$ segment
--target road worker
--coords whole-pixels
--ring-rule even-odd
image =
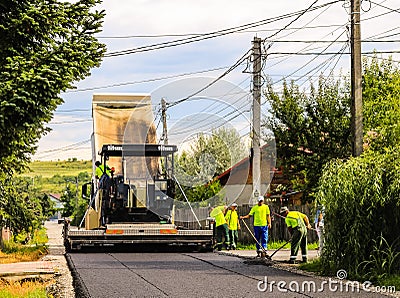
[[[210,217],[214,218],[215,222],[216,230],[216,236],[217,240],[216,247],[218,251],[221,251],[224,244],[229,251],[230,246],[230,242],[228,226],[227,222],[225,218],[225,214],[227,207],[227,206],[222,205],[224,206],[219,206],[212,208],[211,207]]]
[[[295,264],[299,248],[300,247],[302,255],[302,262],[307,262],[307,229],[311,229],[311,226],[308,217],[304,214],[298,211],[291,211],[286,207],[281,207],[280,211],[281,215],[285,217],[285,222],[291,235],[291,253],[289,261],[290,264]]]
[[[252,207],[248,215],[242,216],[239,218],[242,219],[249,218],[250,216],[254,216],[254,223],[253,221],[254,229],[254,235],[257,240],[256,242],[257,254],[258,256],[262,256],[263,252],[267,250],[268,236],[268,231],[271,227],[271,223],[270,210],[268,205],[264,204],[264,197],[259,195],[258,200],[258,204]]]
[[[97,179],[100,179],[103,174],[107,174],[108,177],[111,177],[111,170],[107,165],[105,173],[104,171],[104,166],[100,161],[96,161],[95,163],[96,167],[95,176]]]
[[[325,210],[324,206],[320,205],[318,205],[317,208],[314,221],[315,225],[315,229],[319,240],[318,253],[321,254],[322,252],[324,241],[324,218]]]
[[[236,249],[238,240],[238,229],[240,229],[239,217],[238,216],[237,210],[238,204],[234,203],[230,205],[230,207],[226,213],[225,218],[227,222],[229,231],[229,237],[231,246],[230,248],[234,250]]]

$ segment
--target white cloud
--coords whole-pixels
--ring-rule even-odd
[[[346,30],[345,26],[348,21],[348,8],[341,5],[349,2],[345,1],[316,11],[306,13],[297,20],[292,17],[260,27],[252,28],[253,32],[239,33],[181,46],[117,57],[105,58],[100,68],[93,70],[91,76],[76,85],[80,89],[136,81],[213,68],[226,65],[231,65],[250,48],[254,35],[264,39],[293,21],[289,28],[316,27],[302,30],[285,30],[272,38],[280,40],[332,40]],[[256,0],[247,1],[239,0],[201,0],[197,1],[177,0],[104,0],[99,8],[106,10],[104,30],[99,36],[116,36],[206,33],[278,16],[305,9],[312,4],[314,0],[301,1],[287,0],[274,1]],[[82,92],[68,92],[62,95],[65,102],[58,110],[86,109],[78,117],[91,118],[91,101],[93,92],[153,92],[172,80],[165,80],[155,82]],[[304,75],[330,57],[325,56],[312,60],[315,56],[297,56],[281,57],[271,54],[266,60],[265,75],[273,75],[274,80],[292,73],[302,67],[294,76]],[[54,125],[53,131],[39,142],[39,152],[78,143],[90,137],[92,126],[90,122]],[[374,36],[398,27],[398,12],[371,18],[390,11],[372,3],[370,7],[365,7],[366,0],[363,6],[361,30],[363,38]],[[179,37],[154,38],[100,39],[107,44],[108,51],[114,51],[135,48],[139,46],[179,39]],[[321,51],[329,44],[273,43],[267,53],[304,51],[305,47],[315,48],[313,52]],[[178,118],[182,115],[198,112],[199,105],[190,104],[172,109],[174,116]],[[244,64],[225,78],[237,85],[251,75],[242,73]],[[363,49],[376,49],[385,50],[396,49],[396,43],[363,43]],[[343,55],[337,63],[337,69],[346,72],[350,67],[349,55]],[[396,0],[379,0],[380,4],[396,10],[398,5]],[[68,158],[79,152],[62,151],[53,158]],[[331,53],[339,50],[340,44],[326,50]],[[90,158],[90,149],[79,150],[86,153]],[[215,78],[224,71],[211,73]],[[249,89],[248,80],[241,86]],[[335,65],[333,62],[327,65],[326,73],[330,71],[329,65]],[[316,6],[330,1],[317,1]],[[339,40],[348,39],[345,33]],[[180,96],[191,95],[181,91]],[[159,103],[160,98],[153,98],[154,102]],[[400,33],[399,28],[390,33]]]

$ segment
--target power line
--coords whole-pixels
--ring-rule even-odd
[[[327,46],[327,48],[326,46],[322,52],[317,53],[315,57],[314,57],[302,66],[287,76],[288,77],[289,77],[293,74],[297,73],[298,71],[302,69],[308,65],[318,57],[322,55],[322,54],[326,54],[323,52],[328,49],[333,43],[332,43]],[[346,31],[343,31],[336,39],[336,40],[340,38]],[[285,78],[283,78],[274,83],[275,84],[283,80]],[[308,53],[297,53],[300,54],[310,54]],[[270,54],[271,56],[271,53]]]
[[[216,71],[228,68],[230,66],[223,66],[221,67],[220,67],[204,70],[197,71],[178,74],[161,77],[136,81],[120,83],[113,84],[102,86],[92,87],[67,91],[66,93],[70,93],[88,91],[116,87],[145,83],[163,80],[175,78],[192,75],[194,74],[198,74]]]
[[[319,56],[326,55],[336,55],[341,54],[340,50],[339,52],[308,52],[304,53],[294,52],[271,52],[267,54],[270,55],[296,55],[300,56],[315,55]],[[374,53],[379,54],[396,54],[400,53],[400,50],[390,50],[386,51],[383,50],[379,51],[362,51],[362,53],[363,55],[374,54]],[[345,55],[349,55],[351,53],[344,53]]]
[[[400,29],[400,27],[397,27],[393,28],[378,34],[376,34],[366,39],[368,40],[373,38],[377,38],[381,39],[382,38],[395,36],[399,34],[400,34],[400,33],[390,34],[392,35],[381,36],[381,35],[391,32],[395,30]]]
[[[249,80],[249,77],[247,77],[239,83],[234,87],[227,92],[225,94],[216,96],[214,95],[210,95],[210,97],[216,97],[223,98],[228,95],[233,95],[245,93],[248,94],[247,91],[242,90],[238,92],[232,93],[230,92],[232,91],[248,80]],[[219,102],[215,101],[214,102],[200,111],[198,112],[200,113],[207,112],[208,108],[209,109],[213,106]],[[247,86],[242,89],[247,88],[250,86]],[[238,101],[236,101],[232,104],[234,104]],[[241,98],[243,98],[242,96]]]
[[[287,28],[296,21],[307,12],[311,10],[311,9],[318,1],[319,0],[315,0],[309,7],[301,12],[295,19],[291,21],[287,24],[281,29],[269,36],[263,39],[263,42],[266,42],[266,40],[272,38],[274,36],[275,36]]]
[[[168,107],[171,107],[181,103],[197,95],[211,86],[228,74],[241,64],[246,58],[247,60],[247,56],[251,49],[249,49],[246,53],[233,64],[230,68],[217,78],[208,84],[204,87],[188,96],[184,98],[171,103],[168,103]]]
[[[145,38],[160,38],[171,37],[200,36],[208,33],[206,32],[194,32],[190,33],[186,33],[178,34],[174,33],[164,34],[157,34],[137,35],[115,36],[98,36],[95,38],[102,39],[122,39]],[[297,30],[308,29],[319,29],[324,28],[339,27],[343,24],[329,24],[327,25],[304,26],[298,27],[294,27],[285,29],[285,31]],[[254,33],[267,32],[274,32],[282,29],[275,28],[270,29],[245,30],[231,33],[233,34]]]
[[[183,127],[183,129],[171,133],[171,135],[178,135],[193,131],[194,128],[198,129],[204,127],[210,126],[210,123],[206,123],[204,124],[196,127],[190,126],[192,127],[188,128]],[[245,107],[249,104],[247,103],[243,103],[245,104],[237,108],[233,105],[233,110],[224,115],[220,116],[224,118],[225,118],[236,112],[239,112],[239,116],[245,113],[247,111],[241,111],[241,109]],[[232,108],[232,105],[228,105],[230,106],[224,107],[218,111],[214,112],[213,114],[206,117],[200,120],[198,118],[196,121],[196,125],[199,125],[198,124],[206,121],[217,114],[221,113],[229,107]],[[241,97],[232,104],[234,104],[238,102],[242,99],[248,96],[248,94],[245,95]],[[220,121],[222,120],[217,120]],[[217,126],[220,127],[222,126]]]
[[[300,77],[293,81],[298,81],[303,78],[307,77],[311,72],[315,72],[314,73],[318,72],[328,64],[328,68],[333,61],[336,56],[339,56],[339,58],[336,63],[335,66],[336,66],[340,58],[343,54],[346,49],[347,49],[348,45],[346,44],[345,44],[340,51],[340,54],[331,57],[327,59],[322,63],[319,65],[318,65],[306,73],[301,77]],[[299,87],[303,85],[305,82],[299,86]]]
[[[287,35],[282,36],[282,38],[285,37],[292,35],[297,32],[301,30],[303,30],[310,24],[324,13],[331,7],[329,5],[327,8],[322,11],[316,16],[309,21],[305,24],[299,28],[298,28],[295,30],[291,32],[286,34]],[[341,27],[343,25],[337,25]]]
[[[93,120],[91,119],[85,119],[81,120],[69,120],[65,121],[53,122],[47,123],[50,125],[55,125],[64,124],[75,123],[90,122]]]
[[[398,10],[395,10],[385,7],[386,8],[390,10],[390,11],[380,14],[367,18],[361,20],[361,22],[368,21],[366,20],[371,20],[379,17],[387,15],[394,12],[398,12],[399,14],[400,10],[396,9]]]
[[[391,59],[392,58],[388,58],[378,57],[374,55],[370,56],[368,55],[364,55],[364,57],[375,59],[386,61],[392,61],[390,62],[400,63],[400,61]]]
[[[272,42],[277,43],[310,43],[314,44],[319,43],[346,43],[349,41],[347,40],[277,40]],[[373,40],[369,38],[361,41],[363,42],[372,43],[391,42],[399,42],[400,40]],[[398,33],[394,35],[399,35],[400,33]]]
[[[240,116],[243,116],[244,114],[249,112],[251,110],[243,110],[245,111],[238,110],[241,108],[245,107],[243,106],[238,109],[236,109],[228,113],[219,119],[215,122],[210,123],[208,122],[203,124],[199,126],[192,126],[189,128],[184,129],[180,130],[174,132],[174,131],[170,132],[170,136],[175,136],[184,134],[188,133],[192,133],[202,128],[208,127],[206,128],[210,129],[217,129],[225,125],[224,124],[220,125],[216,125],[222,121],[225,123],[228,123],[236,118]],[[208,116],[207,118],[200,120],[202,121],[197,121],[196,124],[198,124],[205,121],[211,117],[212,116]],[[235,113],[239,113],[230,118],[225,120],[225,116],[226,117],[231,115]]]
[[[277,17],[265,19],[260,21],[250,23],[243,25],[238,26],[198,35],[182,39],[181,39],[148,45],[126,50],[116,51],[104,54],[104,57],[111,57],[132,54],[140,52],[150,51],[164,48],[177,46],[200,41],[242,31],[247,29],[264,25],[281,20],[298,15],[303,15],[306,11],[301,10],[297,12],[286,14]],[[333,4],[342,0],[336,0],[313,8],[309,8],[307,11],[311,11],[316,10],[321,8]]]
[[[268,68],[271,68],[286,61],[293,56],[289,54],[290,55],[285,55],[278,57],[270,57],[269,60],[284,58],[277,62],[273,64],[268,66]],[[347,28],[347,23],[344,24],[330,32],[329,32],[322,37],[321,40],[322,40],[332,35],[337,31],[340,29]],[[304,47],[295,53],[299,53],[303,51],[309,50],[309,51],[314,49],[311,48],[310,48],[312,44],[311,44]],[[323,48],[321,47],[316,47],[318,48],[313,48],[316,49]]]
[[[387,7],[383,5],[370,0],[371,3],[375,4],[375,5],[386,9],[390,11],[391,12],[395,12],[400,13],[400,9],[394,9]]]
[[[205,32],[201,33],[197,32],[198,33],[188,33],[176,34],[172,33],[168,34],[159,34],[137,35],[115,36],[98,36],[95,38],[102,39],[120,39],[143,38],[155,38],[174,37],[197,36],[199,36],[203,34],[207,34]],[[311,29],[315,29],[328,28],[332,27],[343,26],[340,24],[331,24],[329,25],[304,26],[300,27],[293,27],[289,29],[284,29],[287,30]],[[245,30],[237,32],[231,33],[234,34],[250,33],[269,32],[274,32],[280,29],[267,29],[249,30]]]
[[[39,154],[53,153],[56,152],[63,152],[76,149],[78,147],[85,144],[90,142],[91,141],[89,138],[88,140],[77,142],[79,143],[74,143],[66,146],[55,149],[52,149],[40,152]]]
[[[87,112],[92,110],[89,109],[72,109],[68,110],[58,110],[54,113],[67,113],[82,112]]]

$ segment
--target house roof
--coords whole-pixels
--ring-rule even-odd
[[[218,176],[213,180],[222,180],[220,179],[228,175],[235,169],[240,167],[241,166],[250,162],[250,157],[245,157],[234,165]],[[261,150],[264,149],[270,145],[268,144],[266,144],[260,147]]]
[[[48,196],[49,194],[50,198],[58,201],[61,201],[61,194],[49,193]]]

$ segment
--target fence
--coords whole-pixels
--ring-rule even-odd
[[[279,203],[268,203],[271,213],[272,226],[269,232],[269,241],[282,241],[290,239],[290,236],[284,220],[275,214],[279,214],[279,210],[281,206]],[[199,229],[199,225],[195,217],[190,209],[179,208],[175,210],[175,225],[188,229]],[[292,206],[288,206],[291,211],[299,211],[307,215],[313,228],[314,214],[311,205],[294,205]],[[255,242],[250,233],[244,225],[241,220],[241,228],[239,231],[239,242],[246,244],[254,243]],[[202,227],[205,227],[207,222],[206,219],[209,215],[207,207],[201,207],[197,208],[193,208],[193,210],[201,224]],[[238,206],[238,215],[245,215],[250,212],[251,206],[247,205]],[[313,230],[310,230],[307,235],[309,243],[318,241],[317,233]],[[252,234],[253,232],[253,218],[244,219]]]
[[[182,227],[186,229],[200,229],[199,224],[196,219],[191,210],[187,208],[180,208],[175,210],[175,219],[174,221],[175,225]],[[197,217],[202,227],[206,227],[207,223],[207,217],[209,217],[209,208],[207,207],[199,207],[197,208],[193,208],[193,210]]]
[[[271,213],[271,228],[269,231],[269,241],[280,241],[289,240],[290,236],[284,219],[276,215],[277,214],[279,215],[280,204],[271,204],[269,206]],[[288,206],[291,211],[299,211],[307,215],[310,221],[310,223],[314,228],[313,224],[314,218],[312,206],[308,205]],[[255,242],[253,238],[250,233],[241,221],[241,228],[239,231],[239,242],[246,244]],[[306,236],[309,243],[318,241],[317,233],[311,229]],[[245,215],[249,213],[251,208],[249,205],[238,206],[238,215]],[[244,219],[252,234],[253,232],[253,218],[248,219]]]

